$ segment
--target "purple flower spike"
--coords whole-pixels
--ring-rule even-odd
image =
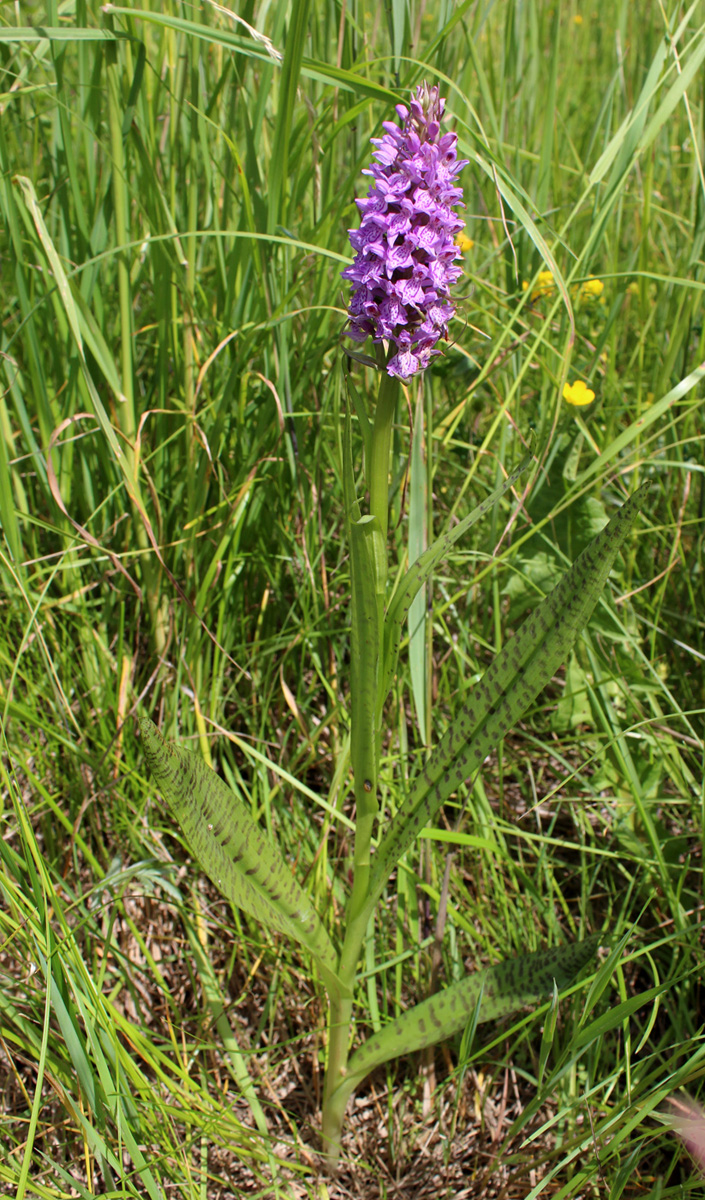
[[[455,133],[439,134],[445,103],[436,87],[419,86],[409,108],[400,104],[396,109],[403,127],[384,121],[384,137],[372,140],[376,162],[363,172],[374,178],[366,198],[355,200],[361,215],[360,229],[349,231],[351,244],[356,253],[355,262],[341,273],[351,284],[348,336],[361,343],[370,335],[376,343],[386,340],[397,349],[387,364],[388,374],[406,380],[427,367],[440,337],[447,337],[447,324],[456,312],[449,291],[462,272],[455,263],[462,255],[453,238],[465,225],[453,210],[462,203],[462,189],[455,184],[455,177],[469,160],[457,160]]]

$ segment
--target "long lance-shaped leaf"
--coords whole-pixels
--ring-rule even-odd
[[[386,1062],[450,1038],[473,1021],[478,1024],[499,1018],[538,1001],[552,993],[554,984],[560,989],[565,988],[596,953],[602,939],[597,935],[572,945],[557,947],[521,956],[475,972],[412,1008],[364,1042],[350,1058],[345,1078],[333,1094],[332,1103],[342,1116],[352,1092],[373,1069]]]
[[[510,490],[532,461],[529,453],[503,483],[452,529],[441,535],[412,564],[394,593],[386,615],[384,631],[384,652],[381,678],[383,682],[378,701],[379,714],[389,693],[397,666],[400,646],[410,608],[421,588],[431,576],[435,567],[448,553],[452,546]]]
[[[451,794],[479,768],[487,755],[515,724],[565,660],[578,635],[590,617],[618,553],[627,538],[649,488],[648,482],[638,489],[583,552],[553,590],[530,615],[492,663],[414,781],[408,797],[390,825],[375,854],[366,911],[371,912],[394,865]]]
[[[327,984],[340,991],[342,986],[336,975],[337,959],[333,945],[309,898],[294,877],[279,852],[260,829],[246,807],[236,795],[198,755],[165,740],[151,721],[142,715],[139,722],[146,758],[152,774],[201,867],[226,897],[265,926],[296,940],[308,949],[317,961]]]

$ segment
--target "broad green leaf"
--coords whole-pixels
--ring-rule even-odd
[[[627,538],[650,485],[645,484],[629,498],[605,528],[580,555],[556,587],[527,618],[513,638],[507,641],[413,782],[410,793],[387,830],[374,857],[366,911],[371,912],[394,865],[451,794],[480,767],[485,758],[524,713],[566,659],[578,635],[589,619],[618,553]]]
[[[373,1069],[386,1062],[448,1039],[465,1028],[470,1021],[480,1024],[502,1017],[553,994],[555,986],[563,990],[594,956],[601,940],[599,934],[572,945],[551,948],[505,961],[472,974],[410,1009],[370,1038],[351,1056],[345,1078],[334,1094],[333,1103],[343,1111],[352,1092]]]
[[[337,961],[334,947],[309,898],[294,877],[278,851],[260,829],[245,805],[199,756],[165,740],[148,717],[140,717],[139,722],[146,758],[152,774],[201,867],[226,897],[267,927],[294,939],[306,947],[318,962],[327,984],[340,991],[341,985],[336,974]]]
[[[448,553],[452,546],[510,490],[532,461],[528,454],[505,481],[452,529],[441,535],[411,565],[396,590],[390,603],[385,621],[384,638],[383,684],[379,699],[380,711],[389,693],[397,665],[402,636],[410,609],[414,599],[437,565]]]

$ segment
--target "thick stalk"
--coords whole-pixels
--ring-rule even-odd
[[[382,375],[375,414],[371,444],[370,461],[368,468],[368,482],[370,498],[370,513],[379,520],[384,545],[386,550],[388,523],[389,491],[389,467],[393,424],[399,391],[398,379],[389,376],[385,370]]]
[[[348,921],[338,972],[339,977],[350,990],[350,996],[329,994],[328,1058],[326,1072],[322,1113],[322,1145],[326,1160],[331,1167],[335,1167],[340,1155],[342,1125],[344,1114],[339,1105],[333,1105],[332,1098],[337,1086],[345,1076],[352,1033],[354,1026],[352,993],[366,927],[365,919],[360,916]]]
[[[378,807],[376,793],[377,769],[379,762],[380,732],[374,719],[380,705],[374,703],[364,737],[373,748],[374,760],[372,779],[353,761],[356,818],[353,883],[346,911],[346,928],[338,970],[339,978],[349,991],[349,996],[330,996],[328,1053],[322,1117],[323,1149],[330,1167],[339,1159],[344,1108],[331,1102],[333,1095],[345,1075],[353,1027],[353,996],[356,973],[368,921],[365,909],[369,885],[371,840]],[[367,569],[374,573],[376,606],[377,636],[374,640],[375,661],[362,663],[356,677],[367,671],[372,672],[379,688],[381,659],[383,646],[384,598],[387,569],[387,544],[389,493],[389,467],[393,425],[399,388],[398,381],[389,377],[384,371],[381,378],[370,448],[370,460],[367,465],[371,516],[375,518],[382,536],[372,540],[376,550],[374,563],[367,562]],[[366,560],[361,556],[350,555],[354,570]],[[352,710],[354,721],[359,710],[353,701]],[[360,581],[353,578],[353,591],[360,587]],[[367,651],[361,644],[360,654]]]

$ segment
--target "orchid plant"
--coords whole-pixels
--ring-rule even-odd
[[[357,974],[362,947],[393,870],[445,803],[473,775],[551,679],[585,625],[643,501],[644,487],[631,497],[504,646],[425,761],[413,772],[403,799],[380,819],[379,772],[385,705],[396,674],[400,649],[411,605],[451,546],[505,494],[532,462],[529,454],[497,490],[425,550],[391,588],[388,566],[389,471],[392,430],[402,385],[428,368],[455,312],[450,290],[461,274],[455,237],[464,224],[457,211],[462,199],[456,134],[440,132],[445,107],[437,88],[423,85],[408,106],[396,106],[400,124],[385,121],[383,137],[373,140],[375,160],[366,173],[373,178],[366,197],[357,201],[362,224],[349,232],[356,259],[342,274],[351,284],[349,336],[358,344],[372,338],[374,357],[349,350],[349,355],[377,369],[380,382],[372,416],[355,388],[350,392],[362,439],[366,499],[356,491],[351,411],[347,411],[342,463],[351,577],[350,758],[355,804],[353,878],[342,924],[317,911],[276,846],[258,826],[248,808],[197,755],[165,741],[148,718],[140,721],[147,761],[198,862],[226,897],[270,930],[296,940],[309,955],[328,998],[327,1058],[322,1115],[322,1149],[330,1166],[339,1160],[344,1113],[351,1095],[374,1068],[538,1000],[567,985],[595,953],[600,937],[524,956],[480,970],[425,999],[355,1047]]]

